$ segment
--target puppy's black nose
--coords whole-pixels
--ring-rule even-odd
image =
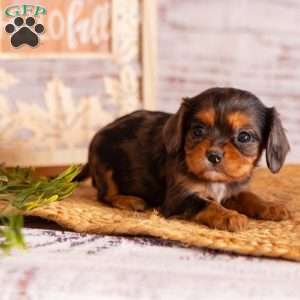
[[[209,151],[207,154],[207,159],[213,164],[219,164],[221,161],[223,157],[223,153],[216,151]]]

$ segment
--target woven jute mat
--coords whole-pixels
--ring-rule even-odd
[[[280,201],[286,203],[293,216],[291,220],[279,222],[251,220],[247,230],[236,233],[210,229],[203,225],[177,219],[166,219],[158,215],[157,211],[153,210],[142,213],[121,210],[109,207],[97,201],[95,190],[88,184],[83,184],[76,190],[72,196],[64,200],[26,213],[31,216],[36,216],[56,222],[63,227],[78,232],[105,234],[146,235],[180,242],[187,246],[204,247],[248,255],[283,258],[300,262],[300,166],[291,165],[283,168],[279,174],[273,175],[266,169],[257,169],[251,184],[250,189],[268,201]]]

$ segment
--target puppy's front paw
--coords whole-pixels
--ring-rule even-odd
[[[231,232],[240,231],[246,229],[248,224],[248,218],[244,215],[232,210],[223,207],[215,203],[211,203],[208,207],[199,212],[196,216],[194,216],[193,220],[199,223],[205,224],[211,228],[222,230],[233,231]]]
[[[266,201],[261,199],[256,195],[252,193],[248,192],[242,192],[239,196],[228,199],[225,201],[224,206],[229,209],[235,210],[252,218],[264,220],[268,220],[277,221],[285,220],[291,218],[291,214],[284,204],[273,202]]]
[[[266,203],[260,207],[256,212],[256,217],[259,219],[266,220],[279,221],[286,220],[291,218],[291,214],[289,210],[282,204],[272,203]]]
[[[248,218],[244,215],[234,212],[228,211],[222,215],[215,218],[210,221],[212,221],[210,225],[209,226],[214,228],[216,229],[225,230],[233,232],[240,231],[246,229],[248,225]]]

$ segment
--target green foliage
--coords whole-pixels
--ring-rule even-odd
[[[10,206],[22,210],[30,210],[62,199],[69,196],[77,186],[77,183],[72,181],[81,169],[77,166],[72,166],[56,177],[52,179],[44,177],[35,177],[33,174],[33,170],[29,168],[18,168],[10,169],[0,168],[0,180],[3,179],[0,183],[0,199],[8,201]]]
[[[1,222],[3,226],[3,229],[0,228],[0,239],[1,241],[1,236],[3,241],[0,243],[0,249],[4,251],[5,253],[9,253],[10,252],[12,248],[17,248],[24,249],[26,246],[22,233],[23,221],[23,217],[21,216],[10,216],[6,217],[1,217]]]
[[[55,178],[37,177],[34,174],[33,169],[29,168],[18,168],[8,169],[0,166],[0,200],[7,201],[7,205],[1,213],[0,220],[5,228],[0,230],[0,248],[7,252],[13,247],[24,247],[25,244],[22,235],[21,230],[23,226],[23,220],[22,216],[15,215],[17,211],[31,210],[63,199],[69,196],[74,190],[77,187],[78,183],[72,181],[80,171],[80,166],[72,166],[66,170]]]

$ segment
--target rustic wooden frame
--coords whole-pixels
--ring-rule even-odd
[[[142,57],[143,73],[143,93],[144,107],[151,110],[155,109],[156,104],[157,90],[156,80],[157,68],[157,26],[157,4],[156,0],[143,0],[143,7],[142,11],[144,24],[143,25]]]
[[[143,17],[142,28],[142,57],[143,73],[142,75],[143,79],[142,83],[143,89],[142,93],[143,97],[143,108],[152,110],[155,109],[156,97],[156,93],[157,53],[157,0],[142,0],[142,9],[141,13]],[[104,54],[98,54],[58,53],[40,54],[36,55],[30,54],[26,54],[26,58],[35,59],[51,59],[51,58],[72,60],[77,58],[92,59],[116,59],[116,18],[117,20],[116,11],[116,0],[112,0],[112,46],[111,53],[106,55]],[[12,53],[14,54],[1,53],[1,44],[0,47],[0,60],[11,59],[24,59],[24,54]]]

